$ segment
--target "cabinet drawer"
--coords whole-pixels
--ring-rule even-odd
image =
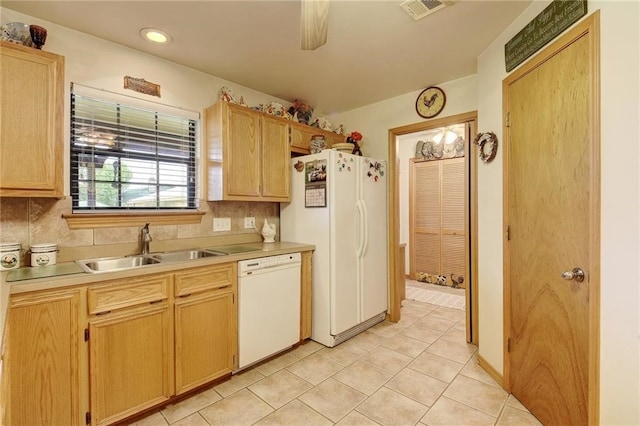
[[[236,263],[229,263],[219,265],[196,268],[181,272],[175,274],[175,295],[180,296],[235,285],[237,278],[237,267]]]
[[[136,279],[126,279],[109,281],[99,285],[88,288],[88,313],[91,315],[108,311],[167,299],[171,280],[171,275],[159,275],[155,276],[147,276]]]

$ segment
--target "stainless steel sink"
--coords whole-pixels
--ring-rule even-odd
[[[145,255],[134,255],[136,256],[119,257],[103,258],[80,260],[75,261],[84,271],[89,273],[108,272],[136,268],[161,263],[161,260]]]
[[[188,250],[171,252],[155,253],[149,255],[158,260],[162,262],[179,262],[192,260],[210,257],[221,256],[227,255],[226,253],[218,252],[210,250],[198,249],[200,250]]]
[[[209,250],[200,249],[196,250],[187,250],[139,255],[134,255],[122,257],[115,257],[78,260],[74,262],[84,271],[90,273],[111,272],[121,270],[132,269],[156,264],[178,262],[183,262],[203,258],[228,255],[226,253]]]

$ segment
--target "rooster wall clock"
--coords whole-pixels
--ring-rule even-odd
[[[443,109],[446,103],[446,97],[444,91],[438,87],[431,86],[421,92],[416,101],[416,110],[419,115],[424,118],[432,118],[438,115]]]

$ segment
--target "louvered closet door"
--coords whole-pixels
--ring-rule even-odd
[[[457,158],[441,161],[441,199],[442,203],[441,252],[441,273],[450,278],[452,273],[458,276],[465,276],[465,201],[464,178],[464,158]]]
[[[440,230],[441,226],[440,215],[441,208],[440,203],[440,180],[439,161],[411,163],[411,227],[410,231],[412,244],[411,251],[412,261],[411,276],[415,277],[417,272],[437,273],[440,269]]]
[[[411,277],[415,278],[418,271],[434,275],[446,275],[449,286],[451,274],[458,276],[465,276],[465,220],[464,157],[446,160],[417,162],[411,162],[410,199],[410,233]]]

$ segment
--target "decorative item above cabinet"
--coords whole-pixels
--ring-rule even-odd
[[[63,139],[64,83],[64,57],[59,55],[12,43],[0,41],[1,80],[0,85],[1,101],[0,122],[0,197],[51,197],[58,198],[63,196]]]

